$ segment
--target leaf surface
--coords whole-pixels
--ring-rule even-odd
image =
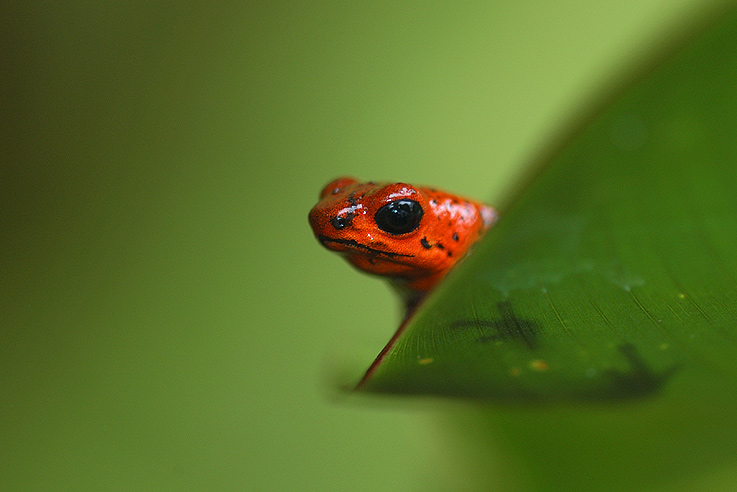
[[[567,143],[520,194],[501,210],[502,219],[464,262],[422,306],[363,387],[368,391],[441,395],[504,401],[606,401],[648,397],[681,380],[699,386],[732,386],[737,335],[737,59],[737,17],[732,13],[676,52],[614,100]]]
[[[505,469],[516,476],[504,490],[619,491],[648,490],[733,490],[737,475],[737,369],[737,11],[731,10],[660,62],[612,100],[546,162],[526,187],[501,209],[501,220],[425,302],[373,365],[359,389],[370,392],[455,397],[488,405],[463,406],[461,413],[449,413],[451,422],[467,434],[471,458],[483,455],[483,446],[502,451],[512,464]],[[475,463],[468,475],[477,475],[478,489],[488,488],[496,479],[487,463]]]

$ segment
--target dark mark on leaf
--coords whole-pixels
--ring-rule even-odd
[[[512,309],[511,303],[507,301],[497,303],[497,308],[501,317],[500,319],[489,320],[477,319],[457,320],[450,325],[453,329],[464,328],[477,328],[482,336],[476,340],[480,343],[487,343],[495,341],[519,341],[531,349],[537,348],[536,336],[540,330],[539,326],[535,321],[517,318]]]
[[[603,377],[611,379],[610,392],[613,398],[619,399],[644,397],[655,393],[660,390],[670,377],[682,367],[676,364],[660,373],[656,373],[647,365],[633,344],[627,343],[620,346],[619,350],[631,366],[631,371],[608,370],[604,372]]]

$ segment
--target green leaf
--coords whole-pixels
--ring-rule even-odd
[[[677,483],[687,491],[689,478],[734,462],[737,455],[737,421],[733,412],[737,395],[737,15],[734,10],[669,56],[612,101],[567,142],[512,201],[501,208],[501,220],[469,256],[423,304],[360,387],[370,392],[448,396],[498,403],[467,427],[470,434],[483,439],[499,434],[526,469],[533,488],[547,490],[631,490]]]
[[[686,46],[617,99],[571,140],[510,205],[502,209],[502,220],[417,313],[364,388],[372,391],[434,394],[507,400],[600,400],[632,398],[653,394],[694,371],[707,371],[713,378],[734,380],[737,339],[737,55],[737,17],[732,15]]]

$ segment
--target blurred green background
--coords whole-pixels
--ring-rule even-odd
[[[570,0],[561,2],[395,3],[314,2],[309,5],[155,2],[3,3],[0,12],[2,117],[0,187],[0,299],[0,490],[441,490],[463,486],[463,464],[474,451],[445,425],[446,406],[345,400],[336,389],[360,376],[398,324],[399,304],[379,281],[358,274],[314,242],[305,218],[323,184],[339,175],[430,184],[494,202],[547,142],[605,87],[714,2],[690,0],[647,0],[600,3]]]

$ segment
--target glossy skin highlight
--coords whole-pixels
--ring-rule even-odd
[[[344,177],[331,182],[320,192],[320,200],[309,213],[309,222],[317,238],[326,248],[339,253],[355,267],[368,273],[387,277],[403,296],[409,308],[437,285],[449,271],[496,220],[498,215],[493,208],[484,204],[431,188],[419,187],[403,183],[386,183],[360,182],[354,178]]]

